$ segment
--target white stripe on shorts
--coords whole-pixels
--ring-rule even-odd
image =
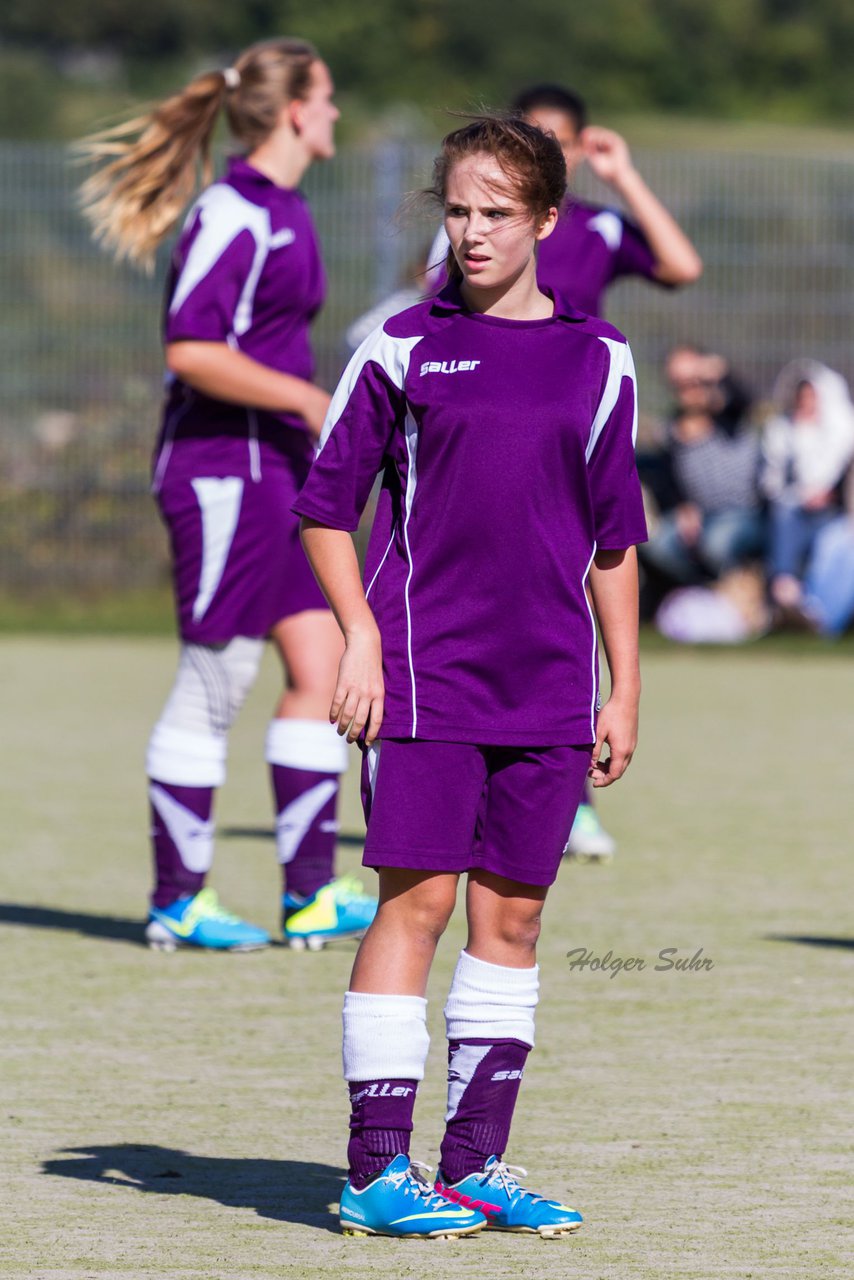
[[[204,617],[222,578],[238,522],[244,483],[240,477],[208,478],[194,478],[191,483],[201,510],[202,524],[202,563],[197,594],[192,611],[193,622],[198,622]]]

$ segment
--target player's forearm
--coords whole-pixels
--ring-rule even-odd
[[[349,532],[328,527],[308,518],[302,518],[300,531],[303,546],[312,569],[346,639],[359,633],[379,635],[373,614],[366,600],[354,544]]]
[[[693,245],[675,219],[651,190],[637,170],[630,166],[613,183],[632,216],[643,232],[655,257],[657,278],[666,283],[676,285],[692,283],[701,277],[703,266],[702,260]]]
[[[273,412],[293,412],[303,417],[310,423],[323,415],[328,399],[327,393],[306,380],[274,370],[222,342],[180,341],[166,345],[166,366],[180,379],[203,394],[232,403]]]
[[[611,698],[636,705],[640,696],[640,680],[638,642],[639,595],[636,548],[632,547],[626,550],[597,552],[590,574],[591,592],[611,677]]]

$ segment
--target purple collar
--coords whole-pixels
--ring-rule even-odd
[[[280,186],[265,174],[250,164],[244,155],[233,155],[228,158],[226,176],[228,180],[238,179],[245,183],[250,183],[263,188],[289,195],[300,194],[296,188],[284,187]]]
[[[436,296],[433,303],[433,311],[466,313],[468,309],[462,297],[458,283],[454,281],[449,281]],[[581,322],[588,318],[586,314],[574,308],[563,299],[550,287],[544,287],[541,291],[551,298],[554,304],[554,318],[572,322]]]

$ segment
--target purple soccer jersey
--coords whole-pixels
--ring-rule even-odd
[[[385,473],[366,561],[366,593],[382,634],[386,703],[382,736],[503,745],[550,746],[593,742],[598,685],[596,628],[585,588],[596,549],[624,549],[647,537],[635,460],[636,401],[633,365],[626,339],[615,329],[555,300],[555,314],[547,320],[515,321],[468,312],[454,286],[387,321],[356,352],[335,394],[312,471],[293,509],[329,527],[355,531],[378,471]]]
[[[538,247],[537,280],[541,287],[572,303],[580,311],[595,317],[602,315],[605,289],[615,280],[624,276],[640,276],[660,284],[655,277],[655,257],[643,233],[638,226],[617,210],[586,203],[569,198],[563,207],[555,229]],[[429,255],[428,283],[436,290],[446,281],[444,266],[450,245],[443,227],[437,235]]]
[[[568,299],[580,310],[593,316],[601,316],[605,289],[619,277],[638,275],[654,281],[655,258],[642,231],[619,211],[571,200],[564,207],[553,233],[540,244],[537,272],[538,283],[558,295]]]
[[[309,340],[310,323],[325,299],[325,278],[316,235],[306,202],[298,191],[280,187],[241,158],[232,158],[225,178],[207,188],[192,208],[175,251],[167,291],[164,340],[224,342],[270,368],[310,381],[314,375],[314,363]],[[284,452],[301,457],[312,454],[304,422],[298,415],[249,409],[207,397],[176,379],[170,385],[164,418],[162,443],[222,434],[267,441]]]
[[[314,445],[299,415],[256,410],[204,395],[175,377],[168,382],[163,422],[154,460],[154,489],[171,538],[179,628],[184,641],[205,644],[226,643],[236,635],[264,637],[278,620],[304,610],[327,608],[303,554],[291,506],[310,468]],[[241,158],[233,158],[224,179],[207,187],[191,210],[173,256],[164,321],[165,342],[195,341],[225,343],[272,369],[310,380],[315,366],[309,342],[309,324],[322,303],[325,289],[323,266],[309,209],[298,191],[279,187]]]

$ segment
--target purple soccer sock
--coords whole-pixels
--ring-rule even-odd
[[[502,1156],[506,1147],[520,1084],[530,1046],[514,1039],[494,1040],[449,1041],[448,1102],[445,1134],[441,1145],[440,1166],[443,1181],[452,1184],[474,1172],[481,1170],[490,1155]]]
[[[409,1155],[417,1081],[413,1079],[380,1079],[371,1081],[348,1082],[351,1110],[348,1160],[351,1184],[358,1190],[364,1189],[398,1154]]]
[[[277,857],[283,869],[283,891],[307,899],[334,877],[334,859],[338,826],[336,818],[339,778],[348,766],[347,745],[328,722],[285,717],[274,719],[267,729],[266,758],[270,767],[276,814]]]
[[[203,886],[212,861],[213,845],[213,826],[211,819],[214,791],[212,787],[180,786],[151,779],[149,783],[149,797],[151,809],[151,827],[155,872],[155,886],[151,901],[153,906],[162,910],[183,895],[195,895]]]
[[[336,817],[339,780],[337,774],[328,774],[271,764],[271,776],[277,815],[276,831],[278,856],[282,866],[284,891],[306,899],[333,878],[335,849],[338,826]]]

